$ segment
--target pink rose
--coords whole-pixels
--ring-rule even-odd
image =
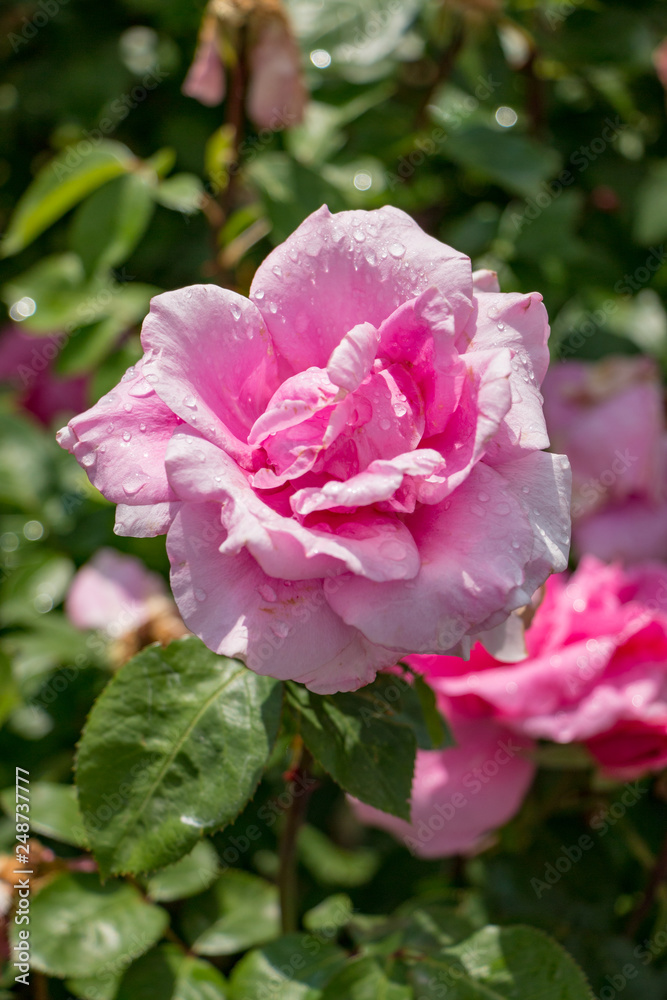
[[[167,590],[161,577],[149,571],[139,559],[104,547],[77,572],[70,586],[65,605],[66,615],[78,629],[103,629],[111,639],[145,625],[155,612],[156,604],[167,600]]]
[[[450,708],[447,712],[458,745],[441,751],[418,751],[411,800],[412,823],[408,823],[356,800],[350,800],[361,822],[387,830],[405,843],[412,853],[424,858],[445,857],[461,853],[472,854],[484,847],[491,832],[503,825],[517,812],[532,782],[536,767],[525,754],[534,745],[524,737],[518,737],[505,727],[489,719],[475,719],[456,714]]]
[[[407,660],[424,673],[439,693],[455,700],[461,711],[493,714],[497,721],[524,735],[566,743],[583,740],[606,769],[623,777],[664,765],[667,761],[667,567],[649,562],[624,571],[587,556],[570,579],[552,577],[547,583],[545,595],[526,634],[528,658],[517,664],[500,663],[478,644],[467,663],[451,657],[417,656]]]
[[[572,504],[573,540],[579,552],[590,553],[608,561],[615,559],[634,560],[667,556],[667,441],[661,381],[655,364],[646,357],[617,357],[597,363],[565,362],[552,366],[544,382],[544,412],[554,448],[567,454],[572,466],[573,488]]]
[[[75,455],[99,490],[118,506],[116,532],[140,536],[168,533],[172,588],[185,623],[214,651],[244,659],[256,672],[299,680],[319,692],[357,689],[407,652],[464,649],[475,634],[501,626],[512,609],[525,603],[551,572],[565,568],[568,546],[569,469],[566,459],[540,451],[547,443],[538,388],[547,366],[547,317],[539,295],[501,294],[488,272],[478,276],[475,290],[468,258],[424,234],[410,217],[393,208],[332,214],[323,206],[259,267],[248,299],[214,285],[199,285],[155,297],[141,334],[145,355],[114,390],[60,432],[59,442]]]
[[[46,425],[50,425],[56,416],[62,418],[79,411],[86,405],[88,391],[88,379],[84,377],[61,377],[53,371],[53,363],[59,352],[62,335],[33,336],[23,331],[17,324],[7,323],[0,332],[0,381],[8,383],[18,389],[20,406]]]

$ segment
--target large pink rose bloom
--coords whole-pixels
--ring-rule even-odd
[[[351,800],[355,811],[362,822],[387,830],[408,847],[412,853],[424,858],[444,857],[462,853],[473,853],[485,846],[491,832],[503,825],[517,812],[532,782],[536,767],[526,753],[534,746],[530,740],[515,735],[505,727],[487,718],[467,718],[449,708],[446,712],[458,746],[439,751],[418,751],[411,798],[411,824],[356,800]]]
[[[544,410],[553,447],[567,454],[572,466],[573,485],[572,508],[574,546],[581,553],[590,553],[604,560],[622,559],[628,561],[667,556],[667,442],[662,385],[657,367],[649,357],[612,357],[598,363],[566,362],[552,366],[544,382]]]
[[[468,663],[452,657],[423,656],[409,657],[407,662],[424,673],[438,692],[453,699],[458,708],[470,713],[490,714],[517,733],[562,743],[584,741],[603,766],[624,779],[667,765],[667,566],[647,562],[627,570],[586,557],[570,579],[552,577],[547,583],[545,596],[526,635],[528,658],[517,664],[500,663],[477,645]]]
[[[474,634],[501,626],[513,608],[523,605],[551,572],[565,567],[568,544],[569,467],[565,458],[540,451],[547,445],[539,387],[547,366],[547,317],[539,295],[499,294],[494,277],[485,271],[474,290],[469,259],[424,234],[410,217],[393,208],[332,214],[323,206],[258,268],[249,299],[214,285],[199,285],[155,297],[141,334],[145,354],[114,391],[60,432],[60,441],[85,468],[94,484],[118,507],[116,532],[140,536],[167,532],[172,588],[185,623],[214,651],[243,659],[255,671],[301,681],[318,692],[357,689],[405,653],[459,650]]]

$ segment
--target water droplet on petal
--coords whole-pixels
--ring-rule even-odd
[[[407,559],[407,551],[404,545],[396,540],[389,540],[381,543],[379,550],[382,556],[393,561],[401,561]]]
[[[501,321],[498,321],[497,325],[497,329],[502,332],[505,328],[505,323]]]
[[[271,628],[273,632],[277,637],[281,638],[285,638],[289,635],[290,631],[290,627],[288,623],[283,621],[279,621],[271,624]]]
[[[391,428],[391,423],[388,419],[384,418],[382,419],[381,419],[379,423],[380,427],[383,431],[387,431]]]
[[[403,403],[399,403],[394,406],[394,411],[396,416],[401,417],[407,413],[407,408]]]
[[[154,384],[158,382],[159,380],[159,376],[154,373],[150,373],[145,376],[145,377],[148,382]]]
[[[273,265],[272,270],[273,274],[280,278],[282,277],[282,269],[277,265]]]
[[[88,468],[92,466],[95,462],[96,458],[96,454],[93,452],[87,454],[82,457],[81,462],[83,466]]]
[[[241,308],[236,302],[232,302],[230,306],[230,310],[234,319],[236,320],[240,319],[241,315]]]
[[[478,496],[478,500],[482,502],[487,502],[490,498],[489,494],[483,491],[480,491],[477,496]]]
[[[260,584],[257,589],[261,597],[265,600],[271,603],[275,602],[277,599],[277,595],[275,590],[270,585],[266,584]]]
[[[130,474],[123,480],[122,487],[125,493],[130,496],[135,494],[147,483],[150,477],[143,472],[138,470]]]
[[[125,431],[124,431],[122,435],[123,441],[127,443],[131,440],[132,436],[131,432],[127,430]]]
[[[358,229],[358,230],[353,231],[353,237],[358,243],[364,242],[365,238],[365,234],[362,230]]]
[[[499,312],[498,308],[494,306],[490,306],[487,312],[487,317],[493,320],[497,319]]]
[[[154,391],[149,383],[152,381],[157,381],[157,376],[154,376],[147,381],[148,375],[147,378],[140,378],[133,386],[128,389],[128,395],[135,397],[144,397],[153,394]]]
[[[264,297],[265,292],[261,289],[257,289],[254,293],[254,296],[256,299],[261,301]]]
[[[501,502],[495,506],[495,513],[502,516],[509,514],[511,509],[509,504],[505,502]]]
[[[276,314],[277,312],[277,305],[275,302],[271,301],[269,304],[269,310],[272,314]]]
[[[298,251],[295,246],[290,246],[288,250],[288,255],[293,262],[297,262],[299,257]]]
[[[139,428],[142,433],[146,431],[146,424],[142,422],[141,424],[140,422]]]
[[[114,429],[114,425],[113,422],[112,422],[107,425],[107,433],[112,433]]]
[[[391,244],[388,248],[389,254],[396,259],[400,259],[404,255],[406,250],[405,246],[400,243],[396,242]]]
[[[194,590],[194,595],[197,601],[201,603],[207,599],[207,593],[203,590],[198,588]]]
[[[125,404],[124,405],[124,410],[129,413],[132,412],[133,406],[129,402]]]
[[[183,400],[183,405],[191,409],[197,409],[197,401],[193,395],[186,395]]]

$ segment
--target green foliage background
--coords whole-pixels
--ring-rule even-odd
[[[231,149],[224,108],[204,108],[179,92],[195,46],[202,6],[192,0],[47,0],[0,7],[0,229],[4,231],[0,280],[6,310],[26,295],[38,306],[21,327],[38,338],[57,329],[69,333],[56,367],[62,375],[85,374],[93,402],[139,357],[138,328],[154,292],[208,280],[246,291],[258,262],[323,201],[333,210],[393,204],[411,213],[428,232],[470,254],[475,265],[498,270],[502,289],[541,290],[552,320],[554,356],[584,358],[641,351],[667,363],[666,271],[662,264],[667,233],[667,126],[664,94],[651,55],[667,34],[665,2],[523,1],[500,5],[432,0],[290,0],[312,99],[303,125],[281,133],[262,133],[246,121],[240,172],[229,190],[225,168]],[[32,936],[44,997],[199,998],[266,996],[285,998],[539,997],[567,1000],[589,995],[578,973],[538,931],[561,941],[586,972],[597,997],[660,1000],[667,994],[667,896],[663,888],[634,938],[626,924],[656,859],[667,819],[665,782],[640,783],[633,805],[623,805],[624,787],[602,782],[576,754],[544,754],[538,779],[522,811],[475,860],[417,861],[384,833],[359,828],[338,787],[321,773],[299,843],[300,909],[308,935],[279,939],[276,889],[283,775],[290,762],[289,730],[267,745],[268,769],[250,804],[231,825],[197,842],[192,854],[160,872],[102,883],[93,871],[67,871],[34,898]],[[21,410],[15,389],[6,386],[0,399],[0,498],[3,504],[0,595],[0,787],[12,786],[15,764],[32,771],[34,832],[63,859],[79,858],[87,843],[71,785],[75,746],[92,705],[111,677],[104,643],[72,627],[60,606],[74,571],[104,544],[137,554],[153,569],[167,573],[163,540],[118,539],[112,533],[113,511],[44,428]],[[538,895],[531,885],[586,833],[595,847]],[[0,852],[14,849],[13,792],[2,797]],[[105,948],[94,930],[106,921],[117,935],[117,949]],[[515,110],[516,124],[503,128],[495,118],[499,106]],[[319,48],[331,54],[331,64],[319,70],[309,55]],[[220,823],[239,812],[231,789]],[[1,981],[9,997],[14,974],[8,965]],[[55,9],[42,26],[32,31],[39,11]],[[395,740],[420,741],[406,725]],[[147,74],[154,88],[133,99]],[[436,956],[433,975],[417,954]],[[169,852],[135,870],[159,868]],[[201,685],[211,684],[202,653]],[[467,967],[465,981],[446,971]],[[117,849],[109,827],[106,850]],[[304,695],[287,693],[292,707]]]

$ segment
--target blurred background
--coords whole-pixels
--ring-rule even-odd
[[[11,784],[15,759],[45,782],[70,782],[74,746],[93,700],[116,665],[146,642],[180,633],[156,579],[145,592],[159,603],[113,629],[63,606],[77,569],[105,547],[136,556],[158,576],[168,571],[163,539],[126,539],[113,536],[114,509],[92,488],[74,460],[55,445],[54,430],[109,390],[141,355],[138,332],[152,294],[188,284],[211,281],[246,293],[258,263],[323,202],[333,211],[394,205],[411,214],[428,233],[470,255],[474,265],[498,271],[502,291],[541,291],[552,323],[553,390],[544,394],[553,438],[575,466],[575,557],[589,551],[605,559],[637,553],[667,559],[667,503],[664,486],[664,377],[667,365],[667,4],[662,0],[506,0],[214,0],[208,7],[195,0],[3,0],[0,10],[0,458],[0,788]],[[609,828],[600,850],[539,902],[527,880],[584,830],[582,815],[616,793],[601,780],[593,785],[568,747],[550,757],[519,817],[501,832],[496,848],[463,866],[456,858],[436,865],[410,858],[387,834],[355,827],[332,787],[316,792],[302,859],[307,904],[317,904],[323,886],[343,888],[365,912],[385,912],[416,891],[429,893],[446,883],[491,919],[531,922],[564,941],[600,988],[633,946],[618,934],[654,861],[667,818],[665,782]],[[623,988],[626,999],[664,1000],[664,960],[652,957]],[[270,876],[276,864],[274,833],[266,827],[248,868]],[[647,451],[626,477],[612,462],[641,444]],[[652,405],[637,425],[633,391],[649,385]],[[259,808],[281,785],[277,757],[274,788],[267,780],[252,808]],[[14,837],[9,818],[0,820],[0,851]],[[44,819],[41,832],[48,848],[59,824]],[[234,834],[233,828],[213,839],[221,852]],[[667,928],[667,899],[663,896],[657,925]],[[588,455],[578,450],[585,418]],[[54,980],[50,996],[70,995]]]

